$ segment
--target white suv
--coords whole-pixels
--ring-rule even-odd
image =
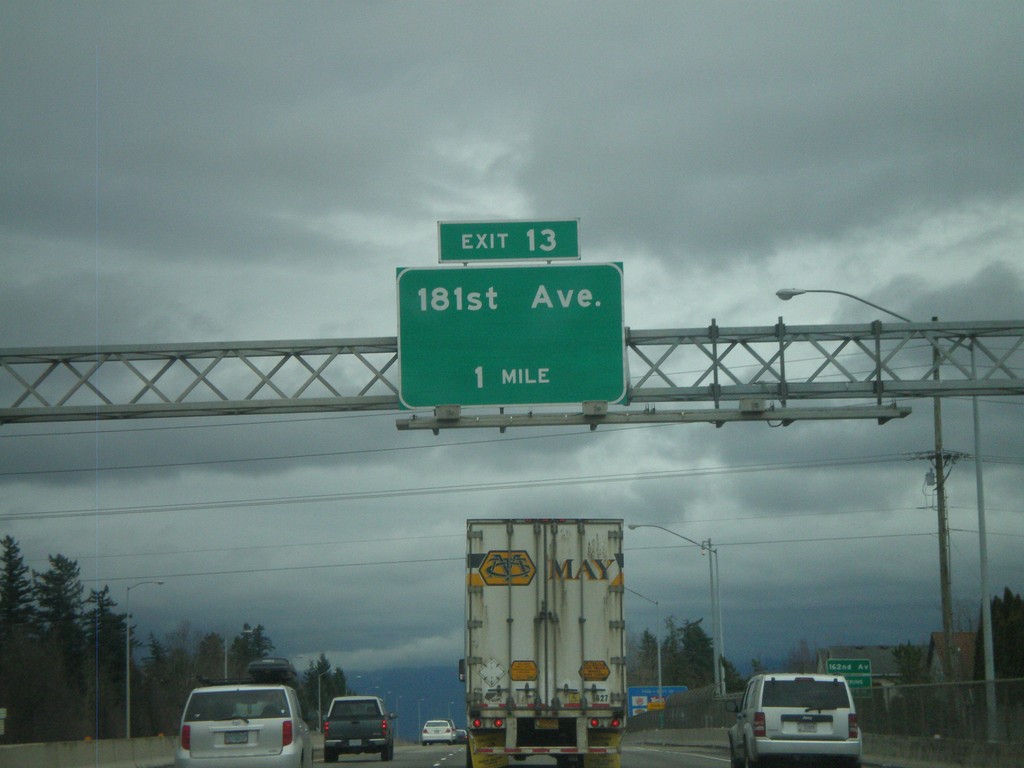
[[[777,673],[756,675],[750,679],[741,702],[728,701],[726,707],[737,715],[736,723],[728,731],[731,762],[734,768],[761,765],[769,760],[801,760],[826,761],[852,768],[861,766],[862,741],[854,704],[845,677],[835,675]]]
[[[270,680],[274,677],[269,668],[281,663],[277,660],[265,660],[267,664],[254,664],[250,669],[251,676],[248,680],[203,686],[192,691],[186,704],[181,722],[175,760],[175,768],[216,768],[220,766],[255,768],[312,768],[312,739],[307,725],[303,719],[295,690],[288,685],[267,682],[257,683],[256,679]]]

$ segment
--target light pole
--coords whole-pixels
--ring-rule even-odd
[[[129,585],[126,589],[126,681],[126,734],[125,738],[130,740],[131,736],[131,628],[130,593],[133,588],[147,584],[164,585],[163,581],[144,581]]]
[[[725,681],[722,672],[722,658],[724,654],[724,646],[720,608],[720,601],[717,560],[718,550],[712,547],[710,537],[702,542],[698,542],[683,535],[659,525],[649,524],[629,524],[628,529],[633,530],[640,528],[656,528],[682,539],[700,548],[702,555],[709,555],[709,567],[711,600],[714,679],[715,695],[725,696]]]
[[[994,689],[994,653],[993,649],[988,574],[987,534],[986,530],[979,414],[977,396],[971,398],[975,451],[976,480],[979,526],[979,551],[981,582],[981,605],[986,687],[986,701],[989,739],[996,740],[996,703]],[[951,674],[952,628],[951,588],[948,561],[949,546],[944,483],[940,396],[936,395],[934,400],[935,458],[937,504],[938,508],[943,631],[946,651],[943,661],[947,675]],[[788,300],[803,293],[830,293],[848,297],[907,322],[912,322],[905,317],[855,295],[840,291],[820,289],[816,290],[784,289],[776,292],[779,299]],[[934,379],[939,380],[938,348],[933,347]],[[971,342],[971,376],[975,378],[975,344]]]
[[[934,469],[936,480],[936,492],[940,579],[940,600],[944,650],[941,657],[944,674],[947,680],[952,680],[952,603],[949,555],[949,535],[945,488],[945,457],[942,440],[941,399],[937,394],[933,399],[934,459]],[[824,293],[844,296],[874,308],[905,322],[912,322],[909,318],[853,294],[841,291],[826,289],[783,289],[776,292],[777,297],[785,301],[806,293]],[[934,348],[932,355],[935,379],[939,378],[938,350]]]
[[[323,726],[322,703],[322,679],[324,675],[329,674],[332,670],[328,668],[318,675],[318,730],[322,730]]]
[[[637,596],[646,601],[654,604],[656,608],[656,635],[655,633],[657,656],[657,665],[658,695],[659,699],[663,699],[662,670],[662,664],[660,638],[661,625],[660,620],[660,609],[659,602],[648,597],[630,588],[624,588],[629,592]]]

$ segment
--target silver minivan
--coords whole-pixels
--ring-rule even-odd
[[[736,713],[736,722],[728,731],[731,761],[734,768],[764,765],[770,760],[793,762],[827,762],[852,768],[861,765],[862,741],[854,703],[845,677],[834,675],[788,673],[756,674],[749,681],[742,700],[726,702],[727,709]]]
[[[248,768],[311,768],[313,747],[308,727],[302,718],[299,704],[295,690],[286,685],[264,684],[227,684],[201,687],[192,691],[183,713],[175,759],[175,768],[216,768],[220,766],[244,766]]]

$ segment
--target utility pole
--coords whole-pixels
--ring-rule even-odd
[[[952,656],[952,606],[948,518],[946,506],[945,479],[945,461],[942,440],[941,397],[936,395],[933,399],[934,407],[934,437],[935,441],[934,466],[936,482],[940,579],[941,613],[943,637],[943,651],[941,659],[945,681],[953,681]],[[932,353],[934,381],[940,381],[940,360],[938,346],[933,346]],[[937,322],[938,318],[933,316],[932,321]]]

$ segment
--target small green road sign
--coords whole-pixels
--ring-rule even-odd
[[[870,688],[871,684],[871,661],[867,659],[826,659],[826,671],[831,674],[839,674],[844,676],[851,689]]]
[[[569,220],[446,222],[438,222],[439,263],[524,260],[563,260],[580,258],[578,229],[579,219]]]
[[[625,345],[622,294],[623,278],[621,264],[561,264],[554,265],[418,268],[399,269],[397,277],[399,320],[399,399],[404,407],[582,403],[589,400],[621,402],[626,395]]]

